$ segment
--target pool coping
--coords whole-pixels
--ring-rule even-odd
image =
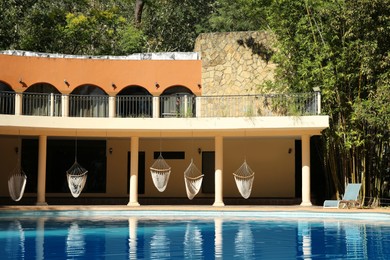
[[[361,209],[357,208],[349,209],[331,209],[318,206],[303,207],[298,205],[290,206],[223,206],[219,207],[199,205],[155,205],[135,206],[113,205],[48,205],[46,206],[0,206],[0,216],[9,216],[13,214],[26,217],[41,216],[55,217],[59,216],[94,217],[182,217],[231,217],[238,218],[242,217],[249,218],[283,218],[287,219],[300,218],[339,220],[353,219],[358,220],[369,220],[390,221],[390,208],[365,208]]]

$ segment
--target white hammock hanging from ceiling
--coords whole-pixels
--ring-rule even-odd
[[[150,168],[150,170],[153,182],[158,191],[162,192],[166,189],[170,175],[171,171],[171,167],[167,164],[163,157],[161,153],[157,159]]]
[[[69,170],[66,171],[67,175],[67,179],[68,185],[69,188],[73,197],[76,198],[80,195],[86,183],[88,170],[87,170],[80,165],[78,163],[76,159],[74,163],[72,166]]]
[[[187,195],[190,200],[192,200],[199,191],[201,187],[203,178],[204,175],[202,174],[193,162],[193,159],[191,159],[191,163],[190,164],[184,172],[184,177]]]
[[[10,174],[8,180],[8,185],[10,197],[15,201],[20,201],[23,196],[25,188],[27,181],[27,177],[26,175],[20,166],[20,162],[18,162],[17,165]]]
[[[247,199],[250,196],[252,188],[254,177],[254,173],[245,160],[244,162],[237,171],[233,173],[237,187],[239,191],[243,198]]]

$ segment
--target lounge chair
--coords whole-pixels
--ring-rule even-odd
[[[342,199],[343,200],[325,200],[323,206],[325,208],[339,208],[341,204],[342,206],[343,204],[343,208],[348,207],[349,209],[352,205],[354,207],[358,207],[360,206],[360,202],[358,201],[358,197],[360,190],[361,186],[360,182],[359,184],[348,184],[346,188],[345,193]]]

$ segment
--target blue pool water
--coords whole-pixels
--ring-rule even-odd
[[[0,259],[164,259],[390,259],[390,220],[380,219],[338,218],[314,216],[281,218],[271,217],[266,215],[246,216],[239,217],[218,215],[200,217],[178,216],[173,213],[162,216],[142,216],[142,212],[135,215],[118,213],[102,214],[96,213],[92,214],[72,212],[53,213],[35,212],[36,213],[1,214],[0,219]]]

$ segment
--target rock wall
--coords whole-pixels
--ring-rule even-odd
[[[273,80],[274,76],[274,70],[276,65],[269,61],[273,53],[270,42],[273,40],[270,34],[266,32],[251,32],[234,32],[214,33],[200,34],[196,40],[194,51],[200,53],[202,61],[202,95],[220,95],[251,94],[258,93],[260,85],[268,80]]]

